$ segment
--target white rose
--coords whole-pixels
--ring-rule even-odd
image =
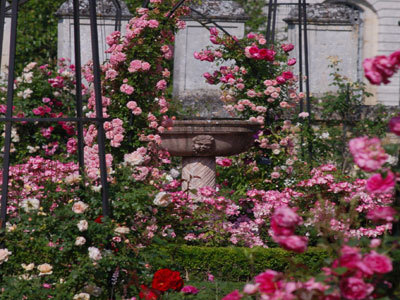
[[[175,179],[179,177],[180,176],[180,172],[176,169],[171,169],[170,171],[170,175]]]
[[[53,273],[52,268],[53,268],[50,264],[44,263],[46,264],[42,264],[37,267],[38,270],[40,271],[39,276],[47,275],[51,275]]]
[[[38,210],[40,206],[40,202],[38,199],[34,198],[26,198],[28,199],[24,199],[21,203],[21,207],[27,212],[34,211],[34,210]]]
[[[124,164],[127,165],[136,166],[142,164],[144,161],[145,160],[142,154],[137,151],[134,152],[129,154],[125,154],[124,157]]]
[[[125,226],[120,226],[122,227],[117,227],[114,231],[115,233],[120,234],[128,234],[130,230],[129,229],[129,228]]]
[[[87,293],[81,293],[74,295],[73,300],[90,300],[90,295]]]
[[[90,247],[88,248],[89,256],[91,259],[96,261],[102,259],[102,257],[101,253],[99,249],[95,247]]]
[[[78,246],[84,245],[86,243],[86,239],[84,237],[80,236],[76,238],[75,245]]]
[[[25,264],[21,264],[22,268],[26,271],[30,271],[34,269],[35,265],[34,263],[31,263],[27,265]]]
[[[81,201],[79,201],[75,203],[74,204],[72,208],[73,212],[79,214],[85,213],[84,212],[88,207],[89,206],[85,203]]]
[[[170,195],[168,193],[164,192],[159,192],[156,196],[154,200],[153,201],[154,204],[158,206],[165,207],[170,203]]]
[[[87,230],[88,228],[88,222],[86,220],[82,220],[78,222],[77,226],[79,230],[80,231],[82,232]]]
[[[6,248],[4,249],[0,249],[0,266],[3,262],[7,262],[9,257],[12,253],[13,252],[8,251],[8,249]]]
[[[64,181],[65,181],[65,183],[70,185],[75,184],[80,182],[81,178],[82,177],[78,174],[70,174],[70,175],[66,177]]]

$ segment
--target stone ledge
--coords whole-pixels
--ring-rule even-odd
[[[247,21],[248,17],[243,8],[236,1],[226,0],[203,0],[201,4],[195,4],[190,7],[198,11],[205,16],[205,17],[214,21],[224,21],[228,22]],[[192,18],[200,19],[204,19],[203,17],[196,13],[192,11],[187,19],[194,19]]]
[[[97,6],[96,10],[98,15],[104,17],[116,17],[117,13],[117,9],[111,0],[97,0]],[[62,4],[56,13],[56,15],[60,17],[63,16],[73,16],[73,0],[68,0]],[[79,3],[79,9],[81,17],[89,17],[89,0],[80,0]],[[132,14],[130,13],[126,4],[124,1],[118,0],[121,7],[122,13],[122,19],[132,18]]]
[[[349,25],[353,25],[358,24],[360,18],[358,13],[348,6],[341,4],[311,4],[307,6],[307,24],[332,24]],[[288,17],[283,20],[289,24],[298,24],[299,12],[298,7],[294,7],[290,12]]]

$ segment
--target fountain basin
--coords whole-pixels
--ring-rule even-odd
[[[199,195],[191,192],[207,186],[215,188],[216,184],[216,156],[228,156],[237,154],[247,151],[254,143],[254,136],[260,128],[260,123],[234,119],[214,119],[210,120],[180,120],[174,121],[172,129],[164,132],[161,136],[161,147],[167,150],[173,156],[182,156],[182,189],[190,193],[194,199],[199,199]]]
[[[226,156],[238,154],[246,151],[254,144],[254,135],[260,128],[259,123],[233,119],[213,119],[211,120],[176,120],[173,124],[172,130],[166,131],[161,135],[162,142],[161,146],[169,152],[172,156],[193,157],[216,156]]]

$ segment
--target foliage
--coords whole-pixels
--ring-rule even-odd
[[[386,136],[388,120],[396,114],[396,109],[389,109],[379,104],[374,106],[367,107],[364,103],[365,99],[373,95],[367,91],[365,83],[359,81],[353,82],[345,76],[341,75],[340,60],[335,57],[330,57],[330,64],[332,82],[331,85],[336,91],[326,93],[318,99],[312,99],[312,106],[314,111],[311,116],[312,130],[310,131],[302,125],[301,135],[305,143],[304,150],[311,144],[312,146],[313,158],[311,162],[317,165],[327,161],[336,162],[340,162],[341,171],[348,172],[352,169],[351,156],[347,148],[348,141],[355,137],[365,135],[374,136],[382,138]],[[369,117],[373,114],[373,118]]]
[[[62,59],[55,63],[42,65],[32,62],[25,66],[23,70],[16,79],[15,86],[13,104],[13,117],[21,117],[39,118],[43,117],[54,118],[76,117],[75,82],[75,69],[74,65],[69,64],[67,60]],[[11,152],[14,163],[19,163],[25,158],[33,154],[40,155],[43,157],[52,157],[56,159],[72,159],[77,150],[77,139],[75,138],[76,124],[69,122],[58,121],[53,123],[47,122],[35,123],[36,126],[26,122],[19,122],[13,127],[12,136]],[[7,88],[3,85],[0,90],[0,114],[4,116],[6,112],[6,106]],[[85,98],[86,89],[83,85],[83,98]],[[0,146],[4,146],[2,140]],[[2,127],[1,132],[5,132]]]
[[[172,267],[186,274],[189,278],[198,280],[205,279],[208,273],[213,274],[218,280],[231,281],[235,282],[248,280],[266,269],[273,269],[279,271],[287,271],[294,270],[293,263],[297,267],[304,271],[303,275],[317,273],[323,265],[325,259],[329,257],[328,252],[320,248],[309,248],[306,253],[298,254],[294,254],[279,248],[265,248],[257,247],[253,248],[229,247],[210,247],[179,245],[171,245],[160,248],[156,247],[153,251],[158,253],[159,257],[151,256],[149,263],[153,270],[165,267]]]

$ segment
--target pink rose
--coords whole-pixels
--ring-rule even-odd
[[[216,162],[218,165],[225,167],[228,167],[232,165],[232,160],[228,158],[224,158],[222,159],[217,159]]]
[[[293,235],[296,226],[301,224],[302,220],[300,216],[298,216],[296,212],[292,209],[288,207],[278,207],[271,218],[271,227],[274,235],[279,236],[288,236]]]
[[[280,246],[287,250],[292,251],[298,253],[302,253],[306,251],[307,247],[308,240],[306,237],[300,236],[292,235],[290,236],[281,236],[275,237],[275,241],[279,243]]]
[[[151,65],[147,62],[142,62],[141,65],[142,70],[145,71],[149,70]]]
[[[196,287],[188,285],[187,285],[185,286],[181,289],[182,294],[183,293],[186,294],[190,294],[194,295],[198,293],[199,291]]]
[[[282,286],[282,282],[277,280],[279,273],[276,272],[272,270],[267,270],[267,271],[258,275],[254,278],[254,280],[259,286],[259,290],[261,293],[265,293],[272,294],[278,289]]]
[[[72,208],[73,212],[79,214],[81,214],[85,212],[88,207],[89,206],[85,203],[81,201],[77,201],[79,202],[75,202]]]
[[[294,49],[294,45],[292,44],[282,44],[281,48],[286,52],[289,52],[293,50]]]
[[[396,117],[393,117],[389,122],[389,128],[391,132],[399,136],[400,136],[400,115]]]
[[[286,80],[283,76],[278,76],[276,79],[276,80],[278,83],[279,84],[283,84],[287,81]]]
[[[157,20],[151,19],[153,20],[149,20],[148,25],[150,28],[157,28],[159,26],[159,22]]]
[[[356,164],[363,170],[368,172],[372,172],[377,170],[381,168],[383,164],[387,161],[388,157],[381,145],[381,141],[377,138],[373,138],[369,139],[367,136],[351,139],[349,143],[349,147],[351,154],[352,154]]]
[[[130,95],[134,92],[134,88],[131,86],[127,84],[122,84],[120,88],[120,91],[128,95]]]
[[[363,260],[364,264],[371,269],[374,273],[383,274],[391,272],[393,270],[392,263],[389,257],[379,254],[375,251],[371,251],[371,253],[366,255]]]
[[[162,90],[164,90],[166,88],[167,84],[168,83],[164,80],[159,80],[161,81],[158,81],[156,85],[157,89]]]
[[[361,278],[351,277],[347,278],[345,278],[341,280],[340,284],[340,288],[342,296],[350,300],[359,300],[366,299],[368,295],[369,295],[373,292],[374,288],[372,284],[368,284],[364,282]]]
[[[362,257],[360,253],[358,248],[352,247],[346,245],[342,247],[341,251],[341,255],[338,261],[338,262],[341,267],[345,267],[349,269],[354,269],[358,268],[357,266],[361,261]]]
[[[293,59],[289,59],[287,64],[290,66],[295,65],[297,62],[296,58],[291,58]]]
[[[387,193],[392,191],[394,187],[396,182],[396,178],[394,174],[390,171],[388,171],[386,177],[382,179],[382,174],[378,173],[371,176],[367,181],[366,186],[366,190],[370,193]]]
[[[394,219],[394,215],[396,214],[396,210],[391,207],[376,207],[368,211],[366,218],[376,222],[381,221],[392,222]]]
[[[238,290],[236,290],[234,291],[222,298],[222,300],[240,300],[242,297]]]

